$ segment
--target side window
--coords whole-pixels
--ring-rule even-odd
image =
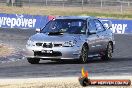
[[[104,31],[105,30],[102,24],[99,20],[95,20],[94,19],[97,30],[97,32]]]
[[[94,20],[90,20],[88,23],[88,26],[89,32],[92,31],[96,31],[96,26]]]

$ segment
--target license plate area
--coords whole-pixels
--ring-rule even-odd
[[[41,53],[48,53],[52,54],[53,52],[53,50],[41,50]]]

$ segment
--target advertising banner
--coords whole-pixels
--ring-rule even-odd
[[[105,20],[104,23],[106,20],[110,20],[112,22],[112,26],[111,31],[112,29],[113,33],[121,34],[128,33],[132,33],[132,28],[131,23],[132,25],[132,20],[128,20],[114,19],[102,19],[100,20]],[[105,23],[103,24],[108,24],[106,23]]]
[[[0,28],[13,28],[26,29],[30,29],[43,28],[49,20],[50,20],[54,18],[54,16],[49,16],[33,15],[28,15],[20,14],[22,15],[14,14],[6,14],[0,13]],[[132,33],[132,28],[131,23],[132,25],[132,20],[128,20],[114,19],[102,19],[101,17],[101,20],[110,20],[112,22],[112,26],[111,31],[112,29],[113,33],[121,34],[128,33]],[[107,24],[106,22],[105,24]]]
[[[22,15],[14,14],[0,14],[0,28],[16,28],[27,29],[31,29],[40,28],[45,25],[48,21],[48,17],[46,16],[32,15],[26,15],[20,14]]]

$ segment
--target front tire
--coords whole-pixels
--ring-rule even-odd
[[[28,62],[31,64],[39,64],[40,59],[32,58],[27,58]]]
[[[108,43],[107,48],[104,54],[101,58],[103,60],[110,60],[112,57],[113,48],[111,43]]]
[[[81,55],[80,59],[81,63],[87,63],[88,61],[88,46],[87,45],[83,45],[81,53]]]

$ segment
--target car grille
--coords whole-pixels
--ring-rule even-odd
[[[42,46],[44,48],[48,48],[57,47],[61,47],[62,45],[63,44],[58,44],[46,43],[36,43],[36,46]]]
[[[57,51],[55,51],[52,53],[43,53],[40,51],[34,52],[34,55],[37,56],[48,56],[52,57],[57,56],[62,56],[62,53]]]
[[[42,46],[44,44],[42,43],[36,43],[36,46]]]
[[[61,44],[54,44],[54,47],[61,47],[63,45]]]
[[[43,48],[52,48],[53,46],[53,44],[51,43],[43,43],[42,47],[43,45]]]

